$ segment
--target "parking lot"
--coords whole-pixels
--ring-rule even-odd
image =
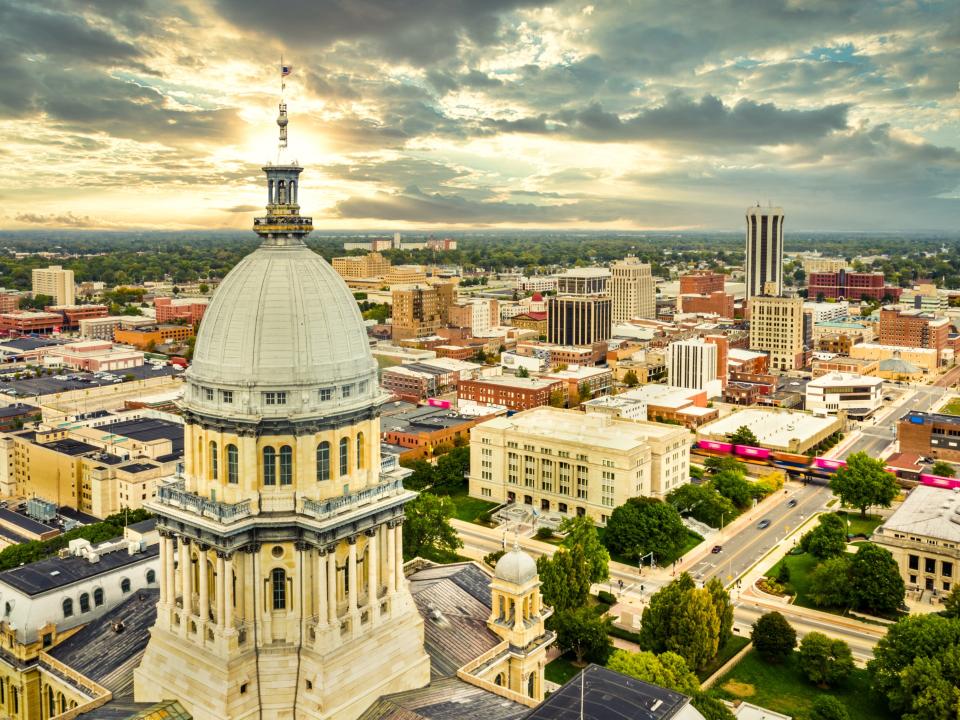
[[[51,375],[44,374],[38,377],[16,379],[2,377],[6,373],[0,372],[0,394],[19,399],[60,393],[122,383],[131,379],[138,380],[155,377],[172,376],[183,372],[180,368],[170,365],[158,367],[147,364],[140,367],[124,369],[109,373],[92,373],[59,368]]]

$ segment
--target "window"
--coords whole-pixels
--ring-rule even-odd
[[[123,578],[121,581],[121,592],[126,593],[130,592],[131,588],[131,584],[129,578]]]
[[[348,438],[341,438],[339,445],[339,457],[340,475],[345,476],[349,473],[348,451]]]
[[[238,466],[238,450],[236,446],[232,444],[226,446],[227,464],[227,477],[228,483],[237,484],[239,471]]]
[[[212,441],[209,443],[210,457],[211,479],[215,480],[218,479],[218,447],[216,441]]]
[[[366,394],[368,390],[368,381],[361,381],[358,386],[358,391],[360,395]]]
[[[263,481],[264,485],[276,485],[276,453],[273,447],[265,447],[262,452],[263,458]]]
[[[80,613],[88,612],[90,608],[90,599],[88,593],[82,593],[79,598]]]
[[[915,555],[909,555],[908,561],[909,569],[914,570],[919,569],[919,557]]]
[[[44,633],[42,640],[43,647],[49,647],[52,643],[52,633]]]
[[[344,398],[348,398],[352,396],[353,392],[353,384],[348,384],[341,387],[341,396]]]
[[[318,446],[316,451],[317,473],[317,481],[325,481],[330,479],[330,445],[328,441],[323,441]]]
[[[221,393],[221,399],[224,404],[233,404],[233,391],[223,390]]]
[[[155,570],[151,569],[146,572],[146,580],[147,584],[153,584],[156,580],[156,575]]]
[[[100,588],[96,588],[93,593],[94,603],[97,607],[104,605],[104,591]]]
[[[212,402],[214,399],[214,392],[212,388],[204,388],[204,392],[205,400]]]
[[[936,560],[931,558],[925,558],[924,566],[925,566],[924,572],[928,573],[936,573]]]
[[[282,610],[286,609],[286,572],[281,568],[274,568],[271,573],[273,605],[273,610]]]
[[[263,392],[264,403],[267,405],[285,405],[287,393],[284,391]]]
[[[321,402],[326,402],[331,400],[333,396],[333,388],[321,388],[319,391],[319,398]]]
[[[952,577],[952,568],[953,562],[941,561],[941,574],[945,577]]]
[[[289,445],[285,445],[280,448],[279,458],[280,456],[280,485],[292,485],[292,449]]]
[[[356,439],[356,465],[357,469],[362,469],[363,467],[364,441],[363,432],[357,434]]]
[[[62,604],[63,614],[65,618],[71,617],[73,614],[73,601],[69,598],[64,599]]]

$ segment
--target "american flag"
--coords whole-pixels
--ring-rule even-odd
[[[284,77],[289,76],[292,72],[292,66],[288,64],[281,64],[281,76]]]

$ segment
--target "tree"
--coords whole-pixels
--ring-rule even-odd
[[[205,294],[209,292],[210,289],[208,284],[206,283],[200,283],[198,287],[198,289],[201,294]]]
[[[418,556],[442,558],[455,552],[458,548],[462,547],[462,543],[449,521],[454,511],[453,502],[447,497],[440,497],[427,493],[421,493],[405,507],[406,519],[403,530],[403,551],[405,559],[411,559]]]
[[[405,468],[413,470],[413,473],[404,480],[404,487],[409,489],[420,490],[430,487],[436,482],[437,474],[435,466],[431,463],[425,460],[421,459],[402,463]]]
[[[719,700],[703,692],[700,692],[692,696],[691,705],[704,716],[704,720],[735,720],[733,713]]]
[[[596,527],[591,519],[586,516],[578,516],[564,519],[559,527],[559,531],[566,534],[562,542],[563,546],[568,548],[579,547],[582,551],[589,567],[589,579],[591,583],[601,583],[609,577],[609,553],[600,540]]]
[[[850,582],[853,605],[858,608],[881,613],[894,613],[903,602],[905,595],[905,586],[896,561],[890,552],[872,543],[867,543],[859,547],[850,564]]]
[[[516,373],[517,378],[529,378],[530,374],[527,368],[523,366],[521,366]]]
[[[657,560],[667,559],[671,560],[677,556],[686,542],[687,531],[677,510],[671,505],[654,498],[642,497],[635,497],[613,510],[607,523],[604,541],[610,551],[635,560],[651,552]]]
[[[580,403],[590,400],[592,396],[592,392],[589,385],[585,380],[578,385],[577,391],[578,401]]]
[[[852,655],[850,648],[843,640],[831,638],[822,633],[816,632],[811,632],[804,637],[799,646],[799,666],[810,681],[824,688],[837,684],[845,680],[853,670],[854,666]]]
[[[846,527],[842,518],[834,513],[826,513],[820,516],[820,522],[816,528],[804,534],[799,544],[803,550],[812,554],[818,558],[823,559],[840,555],[844,553],[847,542]]]
[[[931,469],[931,473],[938,476],[951,478],[955,476],[955,472],[954,468],[951,464],[941,460],[937,460],[933,465]]]
[[[465,477],[470,468],[470,450],[468,446],[453,447],[438,458],[435,468],[433,490],[448,493],[453,493],[466,487],[467,482]]]
[[[813,703],[807,716],[809,720],[850,720],[849,714],[846,708],[841,702],[831,695],[821,695]]]
[[[740,473],[725,469],[713,475],[709,485],[739,508],[745,508],[750,504],[754,496],[753,489],[750,482]]]
[[[841,555],[826,560],[817,565],[810,576],[810,594],[814,604],[820,607],[847,607],[851,604],[850,571],[850,557],[846,555]]]
[[[564,393],[560,390],[551,391],[549,398],[549,406],[557,408],[563,408],[565,405],[565,400]]]
[[[702,465],[713,473],[721,472],[727,470],[734,472],[742,476],[746,474],[743,463],[733,457],[727,456],[713,456],[705,459]]]
[[[697,520],[713,527],[720,527],[734,518],[738,512],[731,501],[719,493],[709,484],[701,484],[685,483],[669,493],[666,500],[682,514],[687,514]]]
[[[553,616],[552,624],[557,636],[557,645],[564,652],[571,651],[575,654],[577,664],[581,665],[586,661],[605,665],[614,647],[609,636],[611,625],[611,618],[597,616],[590,607],[582,606],[562,611]]]
[[[734,432],[729,435],[729,442],[736,445],[758,446],[759,442],[756,436],[748,426],[744,425],[737,428]]]
[[[634,653],[616,649],[607,662],[607,668],[634,678],[688,695],[693,695],[699,692],[700,684],[695,674],[691,671],[682,657],[674,652],[664,652],[658,655],[648,650]]]
[[[944,614],[948,617],[956,618],[960,617],[960,584],[955,583],[951,591],[943,601],[944,610]]]
[[[840,498],[842,503],[859,509],[862,517],[866,515],[867,508],[876,505],[888,507],[899,492],[893,475],[885,470],[885,462],[873,459],[861,451],[848,456],[846,465],[838,469],[831,478],[830,487]]]
[[[633,370],[628,370],[625,374],[623,378],[623,382],[629,387],[634,387],[639,385],[639,380],[636,374]]]
[[[648,606],[644,609],[639,641],[641,648],[655,652],[671,651],[681,655],[689,667],[701,668],[715,657],[720,645],[721,628],[726,618],[722,620],[720,616],[726,610],[710,589],[697,589],[690,576],[684,572],[681,577],[665,586],[652,597]]]
[[[720,623],[718,634],[718,647],[723,648],[727,641],[731,638],[734,619],[734,609],[728,592],[719,578],[714,576],[707,584],[706,589],[710,595]]]
[[[764,660],[774,663],[778,663],[787,659],[793,651],[797,643],[795,630],[780,613],[774,611],[763,615],[754,623],[751,637],[755,650]]]
[[[590,588],[590,567],[581,548],[576,545],[570,549],[560,548],[550,557],[543,555],[536,560],[541,586],[541,592],[545,603],[553,608],[555,612],[561,612],[568,609],[585,606]]]

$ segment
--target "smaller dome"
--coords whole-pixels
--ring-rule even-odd
[[[522,585],[538,575],[536,564],[532,557],[515,546],[511,551],[502,556],[496,565],[494,574],[497,579],[518,585]]]
[[[535,292],[532,297],[531,300],[534,302],[539,302],[543,301],[543,297],[541,293],[537,292]]]

